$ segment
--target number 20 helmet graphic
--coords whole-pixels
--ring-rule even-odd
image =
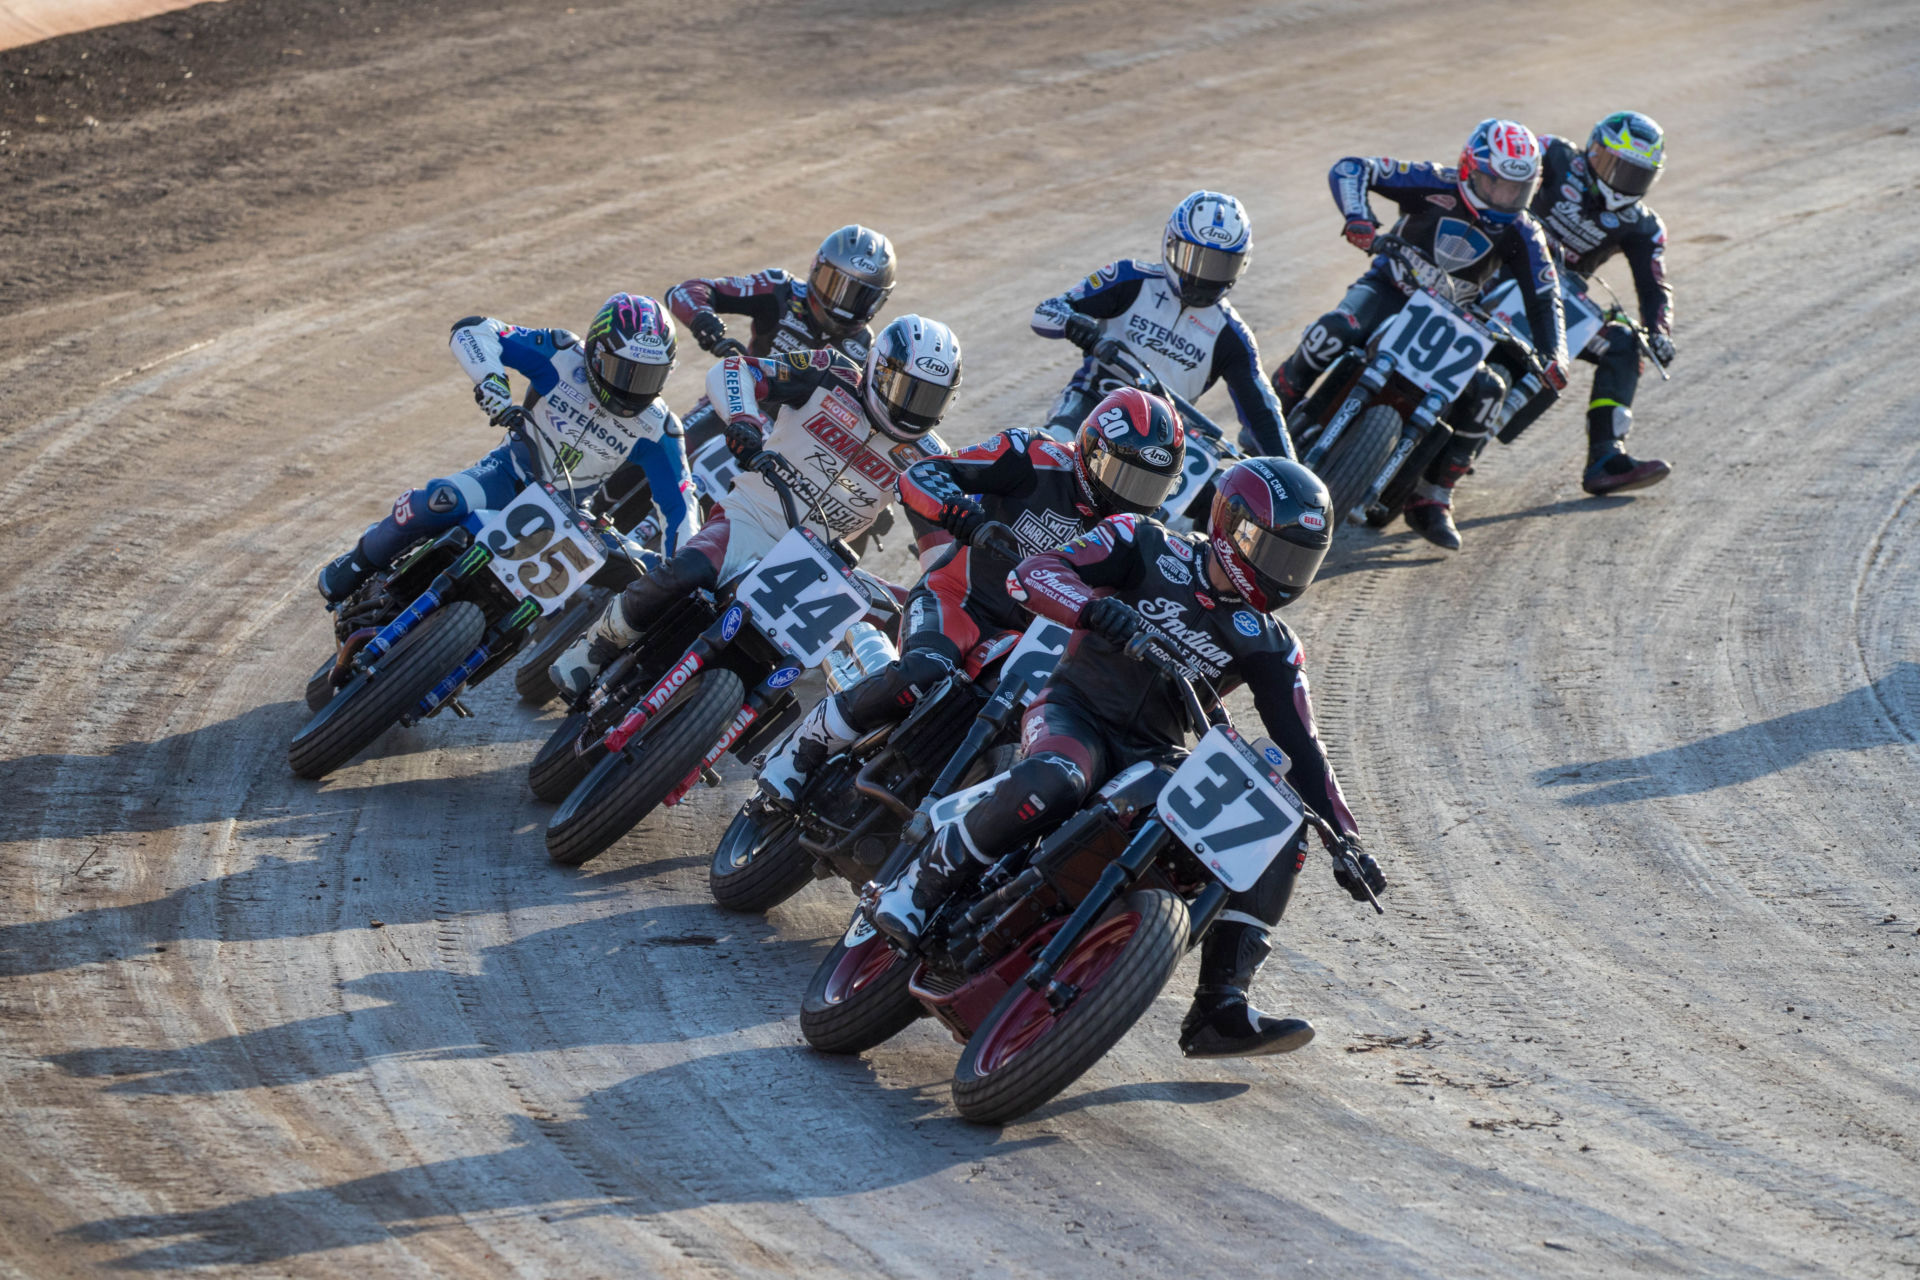
[[[1182,474],[1186,437],[1177,413],[1161,398],[1128,386],[1111,392],[1091,410],[1078,429],[1076,466],[1083,494],[1102,517],[1120,512],[1147,514],[1163,506]]]

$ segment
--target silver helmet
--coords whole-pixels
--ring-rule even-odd
[[[958,341],[946,325],[912,314],[891,321],[876,338],[868,352],[863,390],[869,415],[880,430],[899,441],[913,441],[933,429],[940,421],[957,392],[961,378],[961,356]]]
[[[896,254],[888,237],[858,224],[850,224],[833,232],[821,243],[808,275],[808,304],[815,322],[833,336],[845,336],[872,322],[894,287]]]

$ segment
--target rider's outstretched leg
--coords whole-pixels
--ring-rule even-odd
[[[1583,490],[1596,496],[1649,486],[1661,481],[1671,472],[1668,463],[1657,459],[1637,460],[1627,453],[1624,444],[1632,425],[1632,404],[1642,368],[1637,343],[1628,327],[1616,323],[1607,325],[1600,334],[1606,345],[1599,357],[1587,414],[1589,443],[1587,463],[1582,480]]]
[[[1304,832],[1296,855],[1277,858],[1253,889],[1235,894],[1204,940],[1196,995],[1181,1027],[1180,1046],[1185,1056],[1197,1058],[1251,1056],[1291,1052],[1313,1039],[1314,1029],[1305,1019],[1272,1017],[1251,1004],[1249,994],[1252,983],[1271,951],[1270,934],[1283,914],[1306,851]]]

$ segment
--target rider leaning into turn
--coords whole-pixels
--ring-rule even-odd
[[[728,333],[723,315],[745,315],[751,326],[745,345],[755,357],[781,356],[791,351],[837,350],[856,363],[863,363],[874,338],[870,325],[895,286],[896,254],[887,236],[852,223],[833,232],[821,244],[804,281],[781,268],[771,268],[752,275],[689,279],[669,290],[664,300],[703,351],[710,351]]]
[[[1625,111],[1610,113],[1593,127],[1584,151],[1566,137],[1544,136],[1544,178],[1531,210],[1570,275],[1565,284],[1584,293],[1587,279],[1616,253],[1624,257],[1631,272],[1646,343],[1662,367],[1672,364],[1673,295],[1665,276],[1666,227],[1656,213],[1642,202],[1664,166],[1664,135],[1659,125],[1643,113]],[[1665,478],[1671,470],[1664,460],[1634,460],[1623,447],[1631,428],[1633,400],[1642,370],[1639,342],[1630,326],[1617,322],[1607,324],[1578,356],[1597,365],[1587,412],[1588,452],[1582,488],[1597,495],[1649,486]],[[1511,439],[1526,423],[1513,422],[1503,429],[1503,439]]]
[[[1177,205],[1166,226],[1160,263],[1123,259],[1107,264],[1066,291],[1039,303],[1032,316],[1032,329],[1043,338],[1064,338],[1086,353],[1106,337],[1121,340],[1159,377],[1165,387],[1191,403],[1218,380],[1226,383],[1240,421],[1262,454],[1285,456],[1280,408],[1261,366],[1254,335],[1225,297],[1245,269],[1251,246],[1250,221],[1237,198],[1215,192],[1197,190]],[[1047,429],[1061,441],[1070,440],[1094,404],[1112,387],[1102,385],[1098,363],[1090,357],[1080,366],[1052,409]]]
[[[761,782],[775,798],[792,803],[812,770],[859,737],[905,717],[985,637],[1026,628],[1032,615],[1007,593],[1007,574],[1021,558],[1057,547],[1115,512],[1149,513],[1163,503],[1179,479],[1184,458],[1184,436],[1176,413],[1163,400],[1128,387],[1108,395],[1085,417],[1074,443],[1064,445],[1022,429],[1010,429],[958,454],[917,462],[900,477],[899,488],[925,572],[907,600],[904,645],[897,661],[819,704],[761,771]],[[1018,551],[995,542],[993,525],[1010,530]]]
[[[1394,202],[1402,213],[1391,232],[1419,256],[1414,270],[1392,254],[1379,254],[1338,305],[1306,328],[1300,345],[1273,373],[1273,383],[1289,415],[1321,373],[1350,348],[1365,344],[1419,286],[1468,302],[1503,272],[1519,281],[1536,347],[1554,392],[1565,386],[1568,360],[1557,273],[1545,236],[1526,211],[1540,180],[1540,147],[1533,134],[1518,123],[1490,118],[1474,128],[1455,168],[1383,157],[1341,159],[1329,172],[1333,198],[1345,218],[1344,236],[1357,248],[1369,250],[1380,225],[1368,200],[1375,192]],[[1447,419],[1456,434],[1428,469],[1405,514],[1409,525],[1431,542],[1453,551],[1461,543],[1451,512],[1452,492],[1486,441],[1507,389],[1501,375],[1482,365]]]
[[[693,534],[696,523],[680,421],[659,397],[676,357],[675,327],[667,312],[651,298],[619,293],[609,298],[594,319],[584,342],[568,330],[520,327],[476,315],[453,325],[450,348],[475,383],[474,396],[493,426],[507,428],[511,437],[473,466],[399,495],[389,515],[366,529],[354,548],[322,568],[318,589],[330,603],[342,601],[419,537],[448,529],[472,512],[499,510],[528,484],[541,479],[581,500],[633,469],[643,470],[651,486],[669,551]],[[519,375],[527,384],[520,401],[514,397],[508,373]]]
[[[1308,804],[1338,829],[1356,856],[1365,884],[1337,868],[1342,887],[1359,900],[1386,887],[1377,863],[1360,849],[1355,825],[1315,731],[1300,645],[1269,613],[1301,596],[1331,543],[1329,499],[1324,485],[1304,467],[1287,459],[1259,458],[1237,464],[1220,478],[1206,535],[1176,535],[1149,518],[1115,515],[1061,549],[1025,559],[1011,575],[1009,590],[1036,613],[1077,628],[1040,699],[1029,708],[1023,726],[1024,758],[1000,787],[958,821],[944,827],[904,874],[883,890],[874,910],[875,926],[909,946],[925,927],[929,912],[1000,857],[1069,819],[1096,788],[1124,768],[1141,761],[1170,762],[1186,739],[1185,716],[1169,678],[1123,655],[1127,641],[1144,629],[1199,678],[1197,690],[1208,705],[1245,683],[1267,732],[1292,761],[1288,779]],[[1182,1027],[1181,1046],[1189,1056],[1232,1056],[1290,1051],[1308,1042],[1313,1030],[1304,1020],[1271,1018],[1250,1005],[1247,996],[1306,855],[1304,842],[1295,857],[1277,858],[1253,889],[1235,894],[1204,943],[1198,989]]]
[[[856,538],[893,501],[900,472],[946,449],[932,433],[960,385],[960,349],[948,327],[910,314],[887,324],[868,353],[864,371],[837,350],[793,351],[777,358],[729,357],[713,367],[706,380],[709,397],[726,424],[728,446],[743,464],[760,456],[793,496],[800,521],[823,538]],[[585,691],[602,668],[643,633],[647,623],[677,598],[727,581],[766,553],[791,527],[779,487],[759,470],[742,470],[701,528],[677,555],[627,587],[549,671],[556,686],[574,697]],[[770,421],[761,405],[775,410]]]

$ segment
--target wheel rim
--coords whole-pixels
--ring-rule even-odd
[[[983,1077],[1002,1067],[1041,1041],[1058,1023],[1064,1014],[1054,1012],[1043,993],[1032,990],[1022,982],[1016,989],[1020,993],[1010,1009],[988,1029],[987,1039],[975,1058],[974,1072]],[[1081,998],[1108,973],[1138,929],[1141,916],[1130,911],[1103,922],[1081,941],[1058,969],[1055,980],[1081,988]]]
[[[742,870],[754,862],[760,852],[782,838],[793,826],[791,819],[783,821],[777,820],[764,826],[762,821],[751,822],[750,834],[743,833],[732,841],[724,856],[724,871],[731,873]]]
[[[898,958],[882,937],[876,936],[844,951],[828,979],[823,995],[823,1003],[831,1005],[842,1003],[869,986],[889,970]]]

